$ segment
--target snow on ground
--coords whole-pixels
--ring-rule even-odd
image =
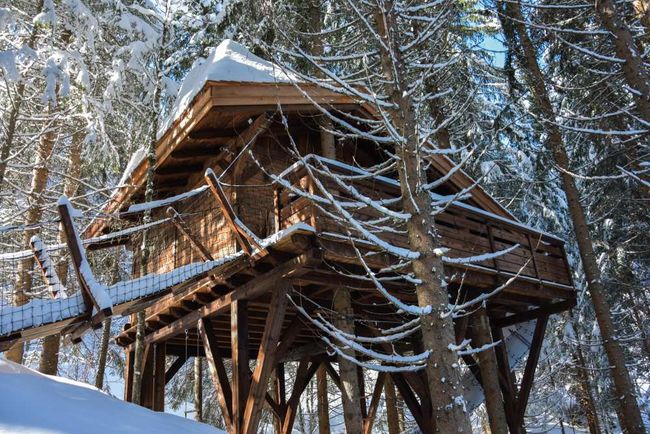
[[[154,432],[160,434],[226,434],[211,426],[165,413],[157,413],[136,405],[119,400],[89,385],[64,378],[44,375],[20,365],[0,359],[0,433],[43,434],[88,434],[139,433]]]

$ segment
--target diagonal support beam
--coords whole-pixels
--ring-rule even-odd
[[[232,415],[231,411],[232,393],[226,370],[218,346],[216,338],[214,334],[210,320],[202,318],[198,322],[198,332],[201,337],[209,367],[211,377],[214,385],[217,390],[217,398],[226,426],[232,427]]]
[[[379,372],[376,380],[372,395],[371,401],[367,411],[367,415],[363,422],[363,434],[371,434],[381,396],[386,378],[387,373],[383,372]]]

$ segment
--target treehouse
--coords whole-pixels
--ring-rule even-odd
[[[105,209],[106,218],[98,218],[86,232],[87,250],[97,250],[125,242],[133,252],[133,282],[155,276],[177,278],[169,291],[142,299],[124,312],[128,313],[146,306],[143,404],[156,410],[164,410],[164,386],[191,356],[206,356],[226,426],[231,433],[256,433],[263,407],[277,419],[282,433],[290,433],[300,396],[319,366],[324,366],[336,385],[341,381],[321,331],[305,315],[316,315],[317,306],[331,308],[334,292],[343,288],[351,292],[355,316],[365,319],[358,333],[373,336],[375,322],[386,328],[403,324],[405,315],[386,299],[365,276],[359,254],[371,270],[385,270],[395,263],[391,255],[364,241],[359,233],[334,217],[333,204],[313,199],[327,191],[342,203],[356,201],[347,190],[308,169],[312,163],[325,172],[340,174],[364,196],[393,205],[401,193],[395,174],[369,177],[365,168],[383,163],[385,158],[377,146],[361,137],[336,141],[334,158],[321,148],[321,108],[348,115],[350,119],[372,119],[376,114],[373,108],[350,97],[309,83],[301,83],[276,66],[252,55],[233,42],[225,42],[188,75],[168,124],[163,125],[155,150],[153,200],[145,201],[148,162],[143,151],[134,156],[122,181],[128,186],[118,189]],[[485,302],[493,338],[503,340],[496,349],[500,383],[512,433],[519,432],[548,317],[574,306],[575,294],[562,240],[522,224],[483,190],[467,175],[442,154],[430,157],[430,177],[436,179],[453,173],[433,192],[432,201],[463,195],[435,217],[436,227],[446,248],[445,271],[451,296],[460,302],[494,292]],[[370,432],[386,375],[390,375],[413,418],[423,432],[431,432],[433,423],[424,371],[380,373],[369,401],[361,402],[365,432]],[[132,321],[115,339],[127,352],[125,399],[131,400],[136,327]],[[385,288],[404,303],[417,304],[413,285],[404,280],[386,281]],[[348,210],[360,222],[377,218],[377,210],[370,204],[358,204]],[[378,236],[395,246],[408,246],[404,231],[377,231]],[[470,383],[481,382],[478,363],[471,354],[464,356]],[[528,352],[528,360],[520,386],[515,384],[511,369]],[[206,271],[181,280],[176,275],[194,264],[210,264]],[[414,353],[421,344],[417,335],[400,343],[400,353]],[[291,360],[299,362],[294,382],[285,382],[283,365]],[[147,226],[146,235],[133,236],[123,222]],[[456,319],[456,335],[460,342],[467,334],[467,320]],[[151,247],[143,258],[141,236],[146,236]],[[227,375],[224,360],[231,360],[232,378]],[[271,378],[276,379],[272,391],[267,387]],[[109,237],[120,231],[128,236]]]

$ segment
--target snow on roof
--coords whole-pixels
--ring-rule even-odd
[[[23,366],[0,358],[0,396],[5,397],[0,408],[0,433],[20,433],[73,434],[92,433],[99,434],[156,432],[162,434],[182,433],[187,434],[226,434],[217,428],[167,413],[156,412],[115,398],[87,384],[60,377],[44,375]]]
[[[173,122],[190,104],[194,98],[204,86],[207,81],[221,81],[249,83],[286,83],[300,81],[297,77],[282,70],[280,66],[254,55],[244,46],[227,38],[219,44],[216,48],[212,48],[207,58],[197,60],[183,81],[171,111],[167,119],[162,123],[158,132],[158,139],[162,136]]]

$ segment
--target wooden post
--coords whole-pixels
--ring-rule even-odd
[[[275,353],[279,340],[288,300],[287,296],[292,287],[290,282],[281,279],[278,287],[273,293],[270,303],[266,321],[258,352],[256,365],[252,376],[250,388],[245,404],[243,416],[242,433],[247,434],[255,434],[257,430],[261,416],[261,412],[267,390],[268,380],[273,369]]]
[[[384,386],[385,392],[385,397],[386,413],[388,429],[388,434],[398,434],[401,432],[400,427],[400,419],[401,421],[400,411],[398,407],[397,396],[391,375],[387,375]]]
[[[322,363],[317,370],[317,395],[318,417],[319,434],[330,434],[330,425],[329,420],[330,418],[328,400],[328,393],[327,372],[325,367]]]
[[[35,234],[30,240],[30,244],[37,264],[38,264],[43,280],[47,287],[51,298],[66,297],[65,289],[60,280],[56,270],[52,263],[48,253],[47,248],[40,238]]]
[[[286,406],[282,429],[282,434],[291,434],[300,398],[304,390],[320,365],[320,361],[313,362],[310,364],[308,358],[303,358],[299,364],[291,395]]]
[[[165,379],[166,357],[166,343],[155,344],[154,349],[154,360],[153,397],[152,410],[160,412],[164,412],[165,398],[165,386],[166,382]]]
[[[368,408],[367,415],[364,421],[363,430],[363,434],[371,434],[373,425],[375,420],[377,410],[381,396],[387,374],[384,372],[379,372],[377,377],[373,391],[372,397]]]
[[[133,379],[134,359],[134,351],[126,351],[124,375],[124,382],[125,386],[124,391],[124,400],[128,402],[132,402],[133,398],[133,384],[132,377]]]
[[[85,251],[75,227],[70,212],[71,205],[64,196],[59,199],[58,209],[61,221],[62,228],[65,235],[67,244],[77,276],[79,280],[83,298],[90,315],[94,306],[98,313],[92,317],[91,322],[94,326],[100,326],[104,319],[112,315],[112,307],[103,305],[97,299],[93,290],[87,281],[83,271],[81,267],[89,267],[85,257]]]
[[[489,421],[491,434],[508,434],[508,426],[505,411],[503,398],[501,392],[498,376],[498,369],[496,357],[493,348],[481,350],[478,354],[481,383],[484,391],[485,400]],[[485,308],[482,308],[476,311],[473,320],[473,333],[475,348],[479,348],[493,343],[489,325],[489,320]]]
[[[231,303],[231,349],[232,353],[231,357],[232,369],[232,413],[234,432],[242,434],[244,412],[248,393],[250,386],[249,354],[248,337],[248,316],[247,301],[243,300],[236,300]]]

